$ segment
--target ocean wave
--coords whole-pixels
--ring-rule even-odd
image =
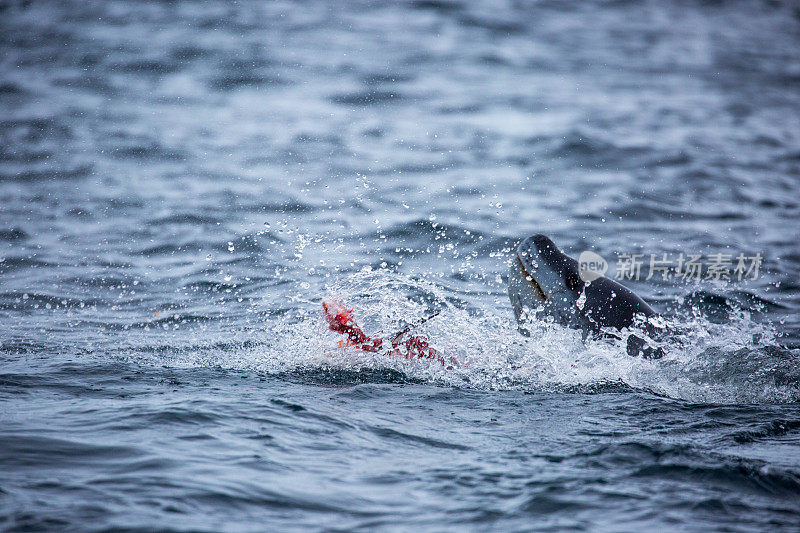
[[[726,321],[709,321],[701,313],[677,315],[668,319],[674,335],[662,344],[667,354],[662,360],[651,361],[628,357],[623,343],[612,341],[584,341],[578,332],[547,323],[530,324],[533,332],[529,339],[520,335],[510,310],[483,309],[476,313],[446,286],[432,280],[414,279],[384,270],[362,270],[332,284],[327,293],[353,307],[359,324],[374,334],[389,335],[438,311],[438,316],[415,330],[429,338],[435,348],[460,361],[458,367],[446,368],[436,361],[408,360],[336,347],[336,334],[326,333],[316,303],[311,308],[266,319],[264,331],[257,334],[258,345],[236,354],[198,354],[198,361],[214,361],[223,367],[289,375],[318,376],[325,381],[340,374],[346,382],[354,376],[371,376],[392,381],[398,379],[479,390],[512,390],[575,393],[604,393],[631,390],[697,403],[792,403],[800,400],[800,365],[795,364],[796,351],[776,344],[774,327],[752,320],[744,310],[732,311]],[[182,353],[179,365],[194,366],[191,353]]]

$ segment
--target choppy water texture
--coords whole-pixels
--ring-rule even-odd
[[[9,530],[452,530],[645,529],[795,530],[800,524],[800,223],[800,12],[793,2],[205,2],[41,2],[0,3],[0,527]],[[675,326],[662,361],[633,360],[614,342],[589,340],[550,324],[537,324],[530,339],[517,334],[505,288],[509,252],[519,237],[545,232],[572,256],[588,248],[613,261],[617,253],[762,253],[762,277],[744,284],[647,280],[628,283]],[[390,333],[435,311],[442,313],[417,331],[466,364],[449,370],[434,362],[401,360],[337,349],[337,337],[320,323],[320,300],[327,296],[344,299],[369,332]]]

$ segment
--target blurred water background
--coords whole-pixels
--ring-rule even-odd
[[[240,2],[8,1],[0,5],[0,527],[9,531],[160,530],[530,530],[655,528],[796,531],[800,521],[800,281],[800,10],[794,2],[558,2],[417,2]],[[681,330],[660,362],[629,358],[618,346],[543,323],[531,339],[518,335],[504,285],[511,250],[520,237],[546,232],[571,256],[590,248],[613,263],[618,254],[762,254],[759,279],[726,283],[654,278],[627,283]],[[344,299],[370,332],[390,333],[437,310],[442,313],[419,329],[436,347],[470,363],[458,368],[335,349],[338,338],[321,324],[319,309],[323,297]]]

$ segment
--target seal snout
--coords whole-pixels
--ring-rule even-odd
[[[536,271],[538,268],[539,253],[538,248],[533,240],[533,237],[528,237],[521,242],[517,247],[516,254],[516,259],[525,271]]]
[[[529,255],[533,254],[533,255],[545,253],[545,254],[560,251],[555,244],[550,238],[543,234],[536,234],[524,239],[519,245],[517,251],[521,256],[526,250]]]
[[[535,240],[540,235],[536,235],[525,239],[518,245],[515,260],[516,266],[515,271],[520,278],[524,279],[524,283],[540,301],[547,301],[547,295],[536,278],[540,265],[541,258],[538,247]]]

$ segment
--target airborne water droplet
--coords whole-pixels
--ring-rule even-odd
[[[582,310],[583,309],[586,302],[586,297],[585,286],[584,288],[576,302],[576,306],[577,308]]]

